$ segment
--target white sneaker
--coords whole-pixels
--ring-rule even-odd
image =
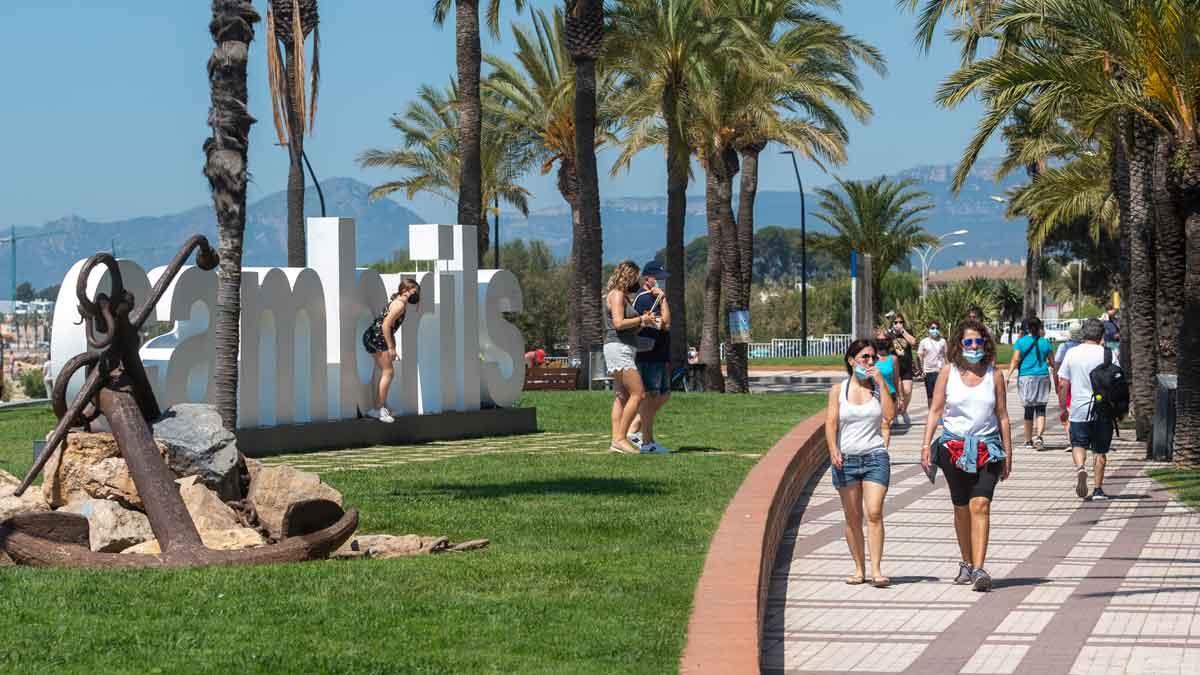
[[[380,410],[373,408],[365,411],[364,416],[368,418],[379,419],[380,415]]]
[[[671,451],[669,449],[655,442],[645,443],[640,445],[641,453],[644,454],[667,454]]]
[[[642,436],[640,432],[631,432],[627,434],[627,438],[633,445],[638,446],[642,446]]]
[[[378,418],[381,422],[388,423],[392,423],[395,421],[389,410],[385,407],[378,410]]]

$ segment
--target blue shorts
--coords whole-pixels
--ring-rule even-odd
[[[1098,419],[1086,422],[1070,422],[1070,436],[1071,446],[1088,450],[1098,454],[1105,454],[1110,450],[1113,434],[1113,425],[1110,419]]]
[[[832,467],[831,473],[834,487],[839,488],[864,481],[872,482],[887,487],[890,483],[890,458],[887,451],[878,451],[863,455],[843,455],[843,469]]]
[[[644,362],[638,361],[637,366],[647,395],[667,395],[670,391],[670,382],[668,376],[668,362]]]

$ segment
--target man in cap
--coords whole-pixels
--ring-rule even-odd
[[[658,283],[670,276],[661,261],[653,260],[642,266],[642,289],[634,299],[634,309],[640,315],[650,312],[656,317],[656,327],[643,327],[639,335],[639,344],[636,361],[646,393],[637,416],[631,426],[629,441],[640,445],[642,453],[655,454],[664,454],[670,451],[655,441],[654,424],[657,413],[665,404],[670,394],[670,377],[669,368],[670,346],[669,332],[671,321],[671,314],[665,293]]]

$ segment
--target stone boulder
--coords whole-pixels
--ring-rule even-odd
[[[258,532],[250,528],[238,527],[221,530],[200,530],[200,536],[205,546],[210,549],[217,550],[236,550],[263,546],[267,543]],[[156,555],[160,553],[161,549],[156,539],[152,539],[121,551],[124,553],[133,554]]]
[[[383,559],[481,549],[489,545],[489,541],[485,539],[468,541],[453,546],[448,537],[421,536],[413,534],[405,535],[369,534],[354,536],[334,552],[331,557],[341,559],[350,559],[363,557]]]
[[[0,524],[17,514],[50,510],[39,491],[35,488],[30,488],[20,497],[12,495],[12,491],[15,486],[10,487],[6,486],[0,488],[0,509]],[[7,494],[2,493],[7,489]]]
[[[127,508],[144,511],[144,505],[139,495],[126,462],[122,457],[109,457],[87,467],[84,471],[82,489],[85,494],[93,498],[115,501]]]
[[[20,479],[7,472],[0,468],[0,496],[8,496],[12,494],[14,490],[20,485]]]
[[[82,501],[74,502],[62,510],[79,514],[87,518],[89,526],[89,546],[92,551],[114,553],[155,538],[148,519],[144,514],[124,508],[113,501],[98,499],[88,499]]]
[[[153,423],[153,436],[165,446],[165,457],[170,468],[178,476],[198,476],[200,481],[213,490],[225,501],[241,498],[238,470],[239,455],[234,434],[224,428],[215,407],[208,404],[178,404],[167,409],[161,418]]]
[[[259,524],[265,528],[273,538],[281,538],[284,516],[291,504],[306,500],[321,499],[330,500],[342,506],[342,495],[336,490],[323,482],[316,474],[305,472],[284,465],[259,468],[251,484],[248,499],[252,504],[258,516]]]
[[[202,534],[206,531],[232,530],[244,527],[235,511],[223,502],[216,493],[200,482],[197,476],[190,476],[176,481],[180,486],[180,495],[196,527]]]

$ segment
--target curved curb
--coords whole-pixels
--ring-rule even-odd
[[[680,668],[682,673],[757,673],[760,669],[760,643],[768,590],[778,548],[792,509],[812,474],[827,458],[824,430],[825,415],[824,411],[808,418],[789,431],[751,470],[728,506],[710,546],[696,591]]]

